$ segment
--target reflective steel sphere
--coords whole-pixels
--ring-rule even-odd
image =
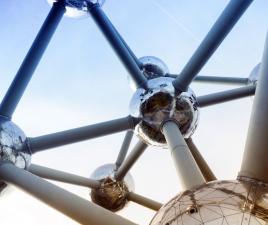
[[[152,56],[147,56],[139,58],[140,63],[142,64],[142,68],[143,72],[147,79],[151,79],[159,77],[164,76],[169,72],[168,68],[164,62],[160,59],[156,57]]]
[[[173,78],[167,77],[159,77],[148,81],[149,90],[146,91],[140,88],[135,92],[130,104],[130,112],[132,116],[141,119],[141,123],[137,124],[135,130],[137,135],[147,143],[153,145],[166,147],[166,141],[161,131],[162,123],[168,120],[174,120],[179,126],[182,134],[185,138],[189,138],[193,133],[197,126],[199,114],[195,95],[190,89],[186,92],[181,93],[179,96],[175,96],[175,91],[172,84]]]
[[[249,80],[249,82],[247,83],[252,84],[256,84],[257,80],[258,82],[260,68],[261,64],[260,63],[254,67],[250,74],[248,78]]]
[[[240,180],[232,181],[214,181],[196,188],[182,193],[172,199],[159,210],[151,221],[150,225],[229,225],[264,225],[268,223],[268,185],[257,181],[246,178],[240,178]]]
[[[141,64],[141,69],[144,75],[148,80],[151,79],[164,76],[169,72],[168,68],[164,62],[160,59],[156,57],[152,56],[145,56],[138,59]],[[136,92],[137,88],[135,84],[130,76],[128,76],[129,83],[132,90]]]
[[[0,160],[5,162],[6,161],[10,162],[18,167],[23,169],[27,168],[30,163],[31,156],[30,154],[24,147],[26,143],[26,137],[22,130],[16,125],[12,122],[0,116]],[[6,186],[6,184],[0,181],[0,193]]]
[[[134,190],[134,184],[132,176],[129,174],[127,174],[123,181],[116,181],[114,178],[115,168],[115,164],[106,164],[96,169],[91,176],[92,179],[101,181],[101,186],[97,189],[91,189],[91,198],[93,202],[111,211],[115,212],[120,210],[124,208],[128,202],[127,196],[129,192]]]
[[[69,17],[76,18],[84,18],[88,16],[87,4],[90,3],[95,4],[97,3],[102,6],[104,4],[105,0],[65,0],[66,8],[66,10],[65,15]],[[50,6],[51,5],[52,7],[53,2],[58,1],[60,0],[47,0]]]
[[[2,117],[0,117],[0,159],[3,161],[8,161],[12,163],[18,167],[23,169],[27,168],[30,163],[31,155],[30,155],[29,151],[27,151],[25,147],[26,143],[26,137],[22,130],[16,125],[12,122]]]

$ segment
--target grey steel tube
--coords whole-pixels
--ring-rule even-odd
[[[198,76],[193,80],[194,82],[207,83],[225,84],[228,85],[247,85],[249,81],[249,79],[247,78],[229,77],[210,76]]]
[[[115,164],[116,168],[116,170],[120,167],[124,160],[126,156],[132,139],[133,135],[133,131],[132,130],[128,130],[130,131],[127,131],[124,139],[120,150]]]
[[[40,61],[42,56],[46,49],[65,11],[65,5],[64,1],[56,1],[53,5],[51,10],[42,26],[33,43],[22,63],[15,77],[3,99],[0,106],[0,115],[4,116],[8,118],[11,118],[30,80],[36,68]]]
[[[160,203],[151,199],[145,197],[137,194],[133,192],[130,192],[128,195],[128,200],[129,200],[136,203],[153,210],[156,211],[157,211],[161,208],[163,204]]]
[[[217,180],[216,176],[214,174],[201,154],[192,140],[192,138],[188,138],[187,140],[186,138],[186,142],[191,152],[191,153],[195,160],[203,176],[206,181],[207,182],[214,181],[212,180]]]
[[[40,177],[51,180],[67,183],[86,187],[95,189],[100,187],[100,182],[98,181],[87,178],[69,173],[53,169],[38,165],[32,164],[31,164],[28,169],[28,171]]]
[[[187,145],[182,135],[178,126],[174,121],[168,121],[163,124],[162,131],[165,137],[173,159],[179,177],[182,183],[183,190],[188,190],[196,186],[204,184],[206,182],[201,172],[192,155],[190,150]]]
[[[254,85],[249,85],[251,86],[247,86],[230,90],[220,92],[206,95],[197,97],[197,103],[199,107],[204,107],[221,103],[234,100],[245,97],[251,96],[255,94],[256,86]]]
[[[268,137],[267,139],[268,129],[268,91],[267,86],[268,88],[268,34],[267,32],[266,42],[265,46],[259,74],[259,79],[257,84],[257,88],[255,96],[251,115],[247,137],[244,154],[242,162],[241,170],[238,176],[243,176],[248,177],[262,181],[268,183],[268,153],[267,149],[268,143]]]
[[[135,146],[131,153],[129,155],[125,160],[123,163],[115,173],[115,179],[118,180],[122,180],[125,176],[127,173],[135,163],[137,160],[142,154],[148,146],[147,144],[141,141],[139,141]]]
[[[122,39],[122,38],[112,24],[109,19],[102,10],[99,4],[95,4],[89,3],[88,10],[94,20],[108,41],[114,50],[117,54],[123,64],[130,74],[133,80],[137,87],[141,87],[145,89],[147,89],[147,80],[140,69],[140,65],[138,61],[136,61],[136,56],[134,59],[133,57],[133,53],[128,50],[130,50],[128,46],[126,48],[126,44]]]
[[[133,129],[136,123],[135,119],[130,116],[125,117],[113,120],[92,125],[76,128],[59,132],[32,138],[28,138],[28,141],[31,152],[34,153],[44,150],[78,142],[107,135],[114,133],[119,132],[126,130]]]
[[[86,225],[118,225],[122,224],[127,225],[135,225],[134,223],[105,209],[98,206],[88,201],[42,179],[24,170],[20,169],[9,163],[2,163],[0,166],[0,179],[7,183],[15,186],[19,188],[43,202],[74,220],[81,224]]]
[[[193,82],[208,83],[222,84],[229,85],[247,85],[249,81],[249,79],[248,78],[230,77],[213,76],[209,76],[199,75],[194,78]],[[174,78],[176,78],[181,75],[171,74],[167,74],[166,76]]]
[[[253,0],[231,0],[213,26],[199,46],[184,68],[182,70],[180,74],[173,82],[173,84],[177,92],[180,93],[187,90],[188,87],[192,81],[196,76],[212,55],[227,35],[231,30],[235,24],[246,10]]]

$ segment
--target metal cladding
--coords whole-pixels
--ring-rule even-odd
[[[130,111],[131,115],[141,119],[141,123],[137,124],[135,130],[138,136],[148,144],[166,147],[166,141],[161,131],[161,127],[164,122],[168,120],[173,120],[179,125],[181,133],[185,138],[189,138],[194,132],[197,126],[199,114],[194,93],[189,88],[188,92],[183,92],[178,96],[175,95],[175,91],[172,82],[175,79],[168,77],[159,77],[148,81],[149,90],[139,89],[135,92],[130,104]]]
[[[12,122],[3,117],[0,116],[0,158],[1,162],[9,162],[20,168],[24,169],[27,168],[30,163],[31,156],[29,152],[25,151],[26,137],[22,130],[16,125]],[[7,185],[4,182],[0,181],[0,194],[4,188],[5,189]]]
[[[128,202],[128,195],[130,191],[134,191],[134,182],[132,176],[129,174],[126,175],[123,180],[119,181],[114,179],[115,169],[116,168],[114,164],[105,164],[94,171],[90,178],[97,180],[101,182],[101,184],[99,188],[92,189],[90,194],[92,202],[96,204],[113,212],[116,212],[124,208]]]
[[[65,0],[66,8],[66,10],[65,15],[69,17],[76,18],[83,18],[88,17],[88,13],[87,4],[98,4],[101,6],[104,4],[105,0]],[[50,5],[51,5],[56,1],[61,1],[59,0],[47,0],[49,4]]]
[[[127,186],[124,181],[116,181],[113,179],[109,177],[106,178],[102,180],[101,179],[101,184],[99,188],[95,189],[92,189],[91,193],[91,197],[92,201],[93,202],[111,211],[116,212],[124,208],[125,206],[128,202],[128,195],[129,191]]]
[[[26,137],[22,130],[16,125],[12,122],[2,117],[0,117],[0,158],[2,162],[9,162],[15,165],[20,168],[24,169],[27,168],[30,163],[30,159],[31,157],[30,153],[26,150],[24,150],[28,148],[25,148],[26,142]]]
[[[156,57],[152,56],[145,56],[140,58],[139,59],[143,72],[147,79],[152,79],[158,77],[164,76],[169,72],[168,68],[164,62],[160,59]]]
[[[251,72],[248,78],[248,84],[256,84],[259,78],[259,73],[261,65],[261,63],[260,63],[256,65]]]
[[[265,225],[268,221],[268,184],[242,177],[238,180],[232,181],[214,181],[190,190],[184,192],[175,197],[162,207],[153,218],[150,225],[198,225],[260,225]]]

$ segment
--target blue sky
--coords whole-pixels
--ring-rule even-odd
[[[13,119],[30,137],[125,116],[129,114],[128,105],[133,93],[128,84],[126,71],[90,17],[83,19],[75,19],[64,17],[60,24],[17,109]],[[161,58],[168,66],[171,73],[179,73],[215,20],[228,2],[227,0],[207,0],[203,1],[193,0],[135,0],[107,0],[103,7],[104,10],[138,57],[152,55]],[[219,179],[234,179],[239,170],[253,98],[246,99],[201,109],[200,122],[193,139]],[[268,1],[254,1],[248,10],[208,63],[199,74],[246,77],[261,58],[268,21]],[[37,1],[33,0],[23,1],[16,0],[10,1],[0,1],[1,12],[0,17],[1,34],[0,39],[0,98],[2,98],[47,14],[50,8],[46,1]],[[115,160],[123,138],[124,133],[113,135],[55,149],[33,156],[32,162],[87,176],[97,167]],[[134,177],[136,185],[136,192],[165,203],[181,190],[168,151],[150,147],[133,168],[131,172]],[[14,190],[2,198],[0,206],[1,214],[1,225],[32,224],[76,224],[65,217],[18,190]],[[131,203],[121,214],[141,224],[148,224],[154,212]],[[192,88],[198,96],[234,87],[215,85],[193,84]],[[88,199],[88,190],[67,185],[60,185]]]

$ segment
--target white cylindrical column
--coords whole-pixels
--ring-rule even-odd
[[[169,148],[179,176],[182,182],[182,187],[186,190],[190,189],[198,185],[204,184],[205,180],[188,147],[182,135],[178,126],[174,121],[168,121],[163,124],[162,131],[166,139]]]
[[[244,176],[263,181],[264,182],[268,182],[268,34],[267,34],[265,47],[261,64],[260,73],[255,96],[253,106],[247,138],[241,169],[239,176]]]

